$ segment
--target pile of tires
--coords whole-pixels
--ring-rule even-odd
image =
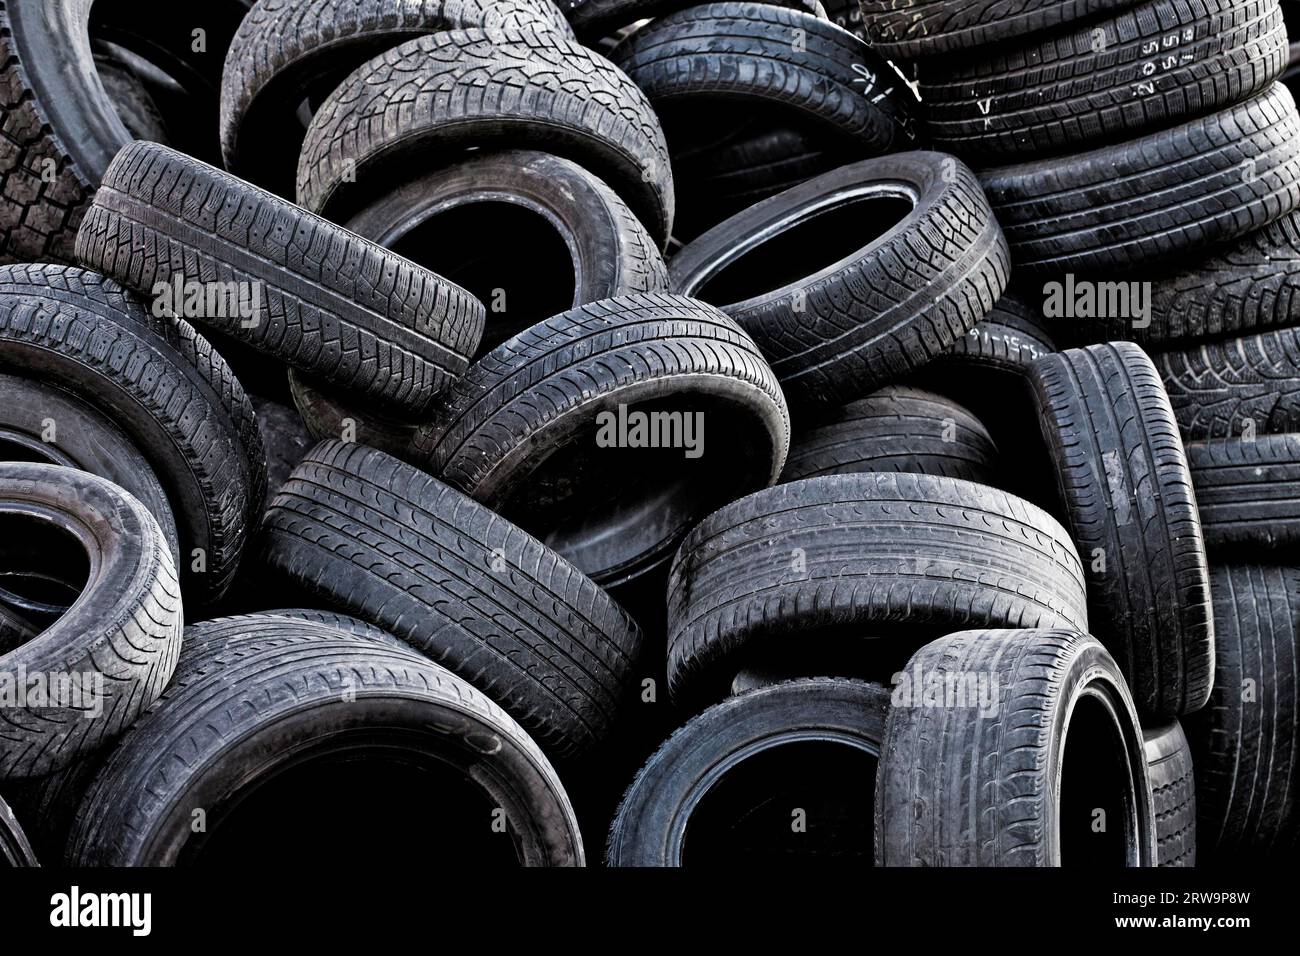
[[[1298,837],[1296,652],[1300,604],[1300,115],[1287,88],[1288,36],[1278,0],[905,0],[730,2],[679,0],[202,0],[194,14],[82,0],[11,0],[0,5],[7,145],[0,154],[0,862],[96,866],[409,861],[412,844],[473,865],[678,866],[825,862],[893,866],[1185,866],[1292,854]]]

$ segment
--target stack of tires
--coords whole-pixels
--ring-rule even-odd
[[[408,859],[413,845],[481,865],[692,865],[820,859],[894,865],[1184,865],[1286,852],[1294,847],[1300,439],[1299,317],[1300,118],[1283,84],[1287,37],[1277,0],[1108,0],[780,2],[553,0],[204,0],[192,16],[85,0],[10,0],[0,6],[6,85],[0,271],[0,860],[105,866]],[[1130,315],[1079,305],[1105,284],[1134,291]]]

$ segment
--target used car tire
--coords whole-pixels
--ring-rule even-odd
[[[1276,82],[1268,90],[1238,105],[1139,138],[1066,157],[1043,159],[983,171],[979,177],[998,221],[1003,225],[1015,268],[1029,273],[1098,272],[1114,274],[1242,236],[1290,213],[1300,206],[1300,119],[1289,90]]]
[[[222,77],[220,126],[222,155],[226,169],[281,196],[293,198],[296,163],[307,127],[299,108],[320,103],[352,73],[372,57],[414,38],[442,31],[472,28],[504,30],[531,23],[573,37],[568,23],[552,0],[422,0],[418,4],[397,0],[260,0],[242,21],[227,51]]]
[[[381,452],[357,444],[323,442],[307,454],[269,506],[263,524],[265,564],[328,605],[383,628],[472,683],[511,713],[550,752],[568,757],[592,745],[607,733],[640,652],[641,636],[635,624],[605,593],[564,559],[527,534],[450,487]]]
[[[643,20],[662,16],[697,5],[697,0],[558,0],[558,4],[574,31],[584,42],[591,43],[612,35],[622,28]],[[788,7],[824,17],[825,9],[819,0],[771,0],[771,5]]]
[[[1300,781],[1294,730],[1300,720],[1300,699],[1297,695],[1297,636],[1300,632],[1300,569],[1252,564],[1214,568],[1213,581],[1218,676],[1209,705],[1183,722],[1193,753],[1196,785],[1198,855],[1202,864],[1265,857],[1289,858],[1300,823],[1295,797]]]
[[[868,472],[899,472],[947,476],[992,485],[997,472],[997,449],[983,424],[964,407],[939,395],[907,386],[889,386],[858,401],[847,404],[795,434],[780,481],[785,482],[823,475]]]
[[[266,485],[265,452],[252,404],[222,358],[184,320],[154,317],[122,285],[94,273],[64,266],[0,266],[0,369],[40,378],[70,391],[108,416],[134,441],[162,483],[179,527],[186,598],[196,604],[218,599],[228,587],[262,505]]]
[[[818,637],[851,641],[894,640],[909,653],[922,641],[965,626],[1052,627],[1088,628],[1082,566],[1069,536],[1055,520],[1036,506],[993,488],[951,478],[895,473],[822,476],[776,486],[727,505],[696,526],[682,543],[673,564],[668,593],[668,679],[674,699],[704,700],[722,697],[735,674],[768,649],[797,638],[801,647],[813,648]]]
[[[602,57],[552,31],[526,26],[510,31],[451,31],[409,41],[379,56],[355,72],[320,105],[306,134],[297,172],[297,197],[303,207],[337,221],[346,221],[376,195],[376,183],[400,183],[432,165],[460,158],[466,148],[531,148],[571,158],[605,181],[628,203],[658,243],[665,243],[671,231],[674,204],[672,172],[662,130],[648,100],[623,72]]]
[[[1057,350],[1039,309],[1035,311],[1019,296],[1004,293],[982,320],[973,327],[948,350],[936,356],[921,371],[926,374],[933,372],[940,378],[948,376],[956,369],[980,369],[1023,375],[1034,361]]]
[[[141,142],[126,146],[113,161],[77,235],[78,260],[147,296],[189,282],[233,287],[240,298],[235,315],[225,302],[204,303],[195,318],[266,352],[379,403],[417,413],[427,410],[437,394],[464,371],[483,331],[484,307],[465,290],[339,227],[210,166],[159,145]]]
[[[1038,157],[1123,139],[1225,108],[1262,93],[1281,75],[1287,60],[1286,29],[1277,0],[1147,0],[1128,9],[1080,22],[1068,32],[1058,31],[971,57],[924,64],[920,74],[920,93],[926,105],[927,128],[937,146],[974,160],[1013,160],[1017,157]]]
[[[774,482],[783,466],[789,442],[789,417],[780,387],[754,343],[731,319],[709,305],[675,294],[627,295],[576,308],[532,327],[477,361],[415,440],[416,451],[431,472],[535,535],[605,587],[621,583],[665,563],[690,526],[727,500]],[[638,426],[643,440],[632,440]]]
[[[652,755],[628,789],[610,829],[605,862],[612,867],[736,866],[790,862],[819,849],[837,863],[870,861],[870,810],[890,694],[883,687],[858,681],[814,678],[780,682],[733,696],[689,720]],[[805,810],[806,830],[792,834],[791,813]],[[799,772],[778,765],[785,756]]]
[[[483,832],[490,834],[492,807],[502,813],[511,837],[504,842],[526,865],[583,865],[582,843],[568,798],[548,760],[515,721],[468,683],[412,651],[319,624],[269,616],[258,622],[247,617],[206,622],[187,628],[185,652],[172,685],[108,757],[81,804],[69,842],[69,863],[79,866],[177,865],[198,862],[244,798],[282,772],[360,749],[373,761],[382,754],[434,767],[442,762],[480,794]],[[321,851],[323,859],[363,847],[366,841],[351,839]],[[194,810],[203,809],[206,828],[193,827]],[[463,817],[451,814],[445,826],[466,827]],[[363,820],[360,827],[378,827],[379,820]],[[282,816],[275,827],[291,826]],[[347,831],[335,813],[335,826]]]
[[[1196,807],[1193,765],[1189,745],[1180,722],[1176,720],[1168,724],[1144,728],[1143,739],[1154,808],[1158,850],[1156,865],[1160,867],[1191,867],[1196,865]]]
[[[1169,402],[1152,362],[1136,344],[1120,342],[1055,353],[1037,361],[1030,369],[1044,436],[1057,469],[1057,488],[1067,521],[1088,571],[1089,615],[1093,631],[1118,661],[1142,714],[1164,719],[1190,713],[1206,704],[1214,679],[1214,642],[1206,552],[1187,458]]]
[[[1114,659],[1096,639],[1078,632],[1053,630],[996,630],[953,633],[918,650],[907,667],[907,675],[914,675],[910,699],[900,704],[898,687],[887,720],[875,803],[877,864],[885,866],[992,866],[997,867],[1092,866],[1154,866],[1157,859],[1157,829],[1142,735],[1132,697]],[[975,706],[952,705],[945,689],[974,675],[985,678],[997,693],[995,720]],[[940,705],[928,705],[916,682],[939,687]]]
[[[1278,435],[1261,435],[1250,441],[1237,438],[1188,443],[1187,452],[1206,544],[1211,552],[1259,555],[1260,551],[1293,551],[1300,542],[1300,433]]]
[[[419,426],[418,421],[401,417],[356,401],[310,376],[291,368],[287,373],[292,400],[310,436],[317,441],[330,440],[353,441],[382,451],[404,460],[411,458],[413,437]]]
[[[1152,355],[1170,398],[1173,409],[1185,441],[1251,437],[1263,434],[1300,432],[1300,329],[1286,328],[1178,349],[1157,352]]]
[[[973,174],[957,160],[936,153],[912,152],[863,161],[833,171],[755,205],[710,230],[673,256],[669,268],[674,291],[714,303],[746,329],[769,360],[791,405],[844,404],[902,377],[947,350],[988,314],[1006,287],[1010,268],[1005,240]],[[879,235],[860,231],[857,203],[875,202],[891,224]],[[835,248],[826,249],[832,214],[854,222]]]
[[[37,777],[59,769],[113,740],[161,693],[174,671],[181,643],[182,611],[175,566],[159,525],[138,500],[102,478],[59,466],[35,463],[0,463],[0,521],[7,526],[0,549],[7,566],[56,537],[68,548],[85,553],[87,581],[72,606],[43,632],[0,657],[0,668],[12,694],[19,685],[30,691],[29,675],[43,675],[48,694],[39,702],[12,701],[0,711],[0,779]],[[66,692],[53,693],[54,684],[67,677]],[[73,675],[91,685],[72,684]]]
[[[9,805],[0,798],[0,867],[9,868],[40,866],[25,834]]]

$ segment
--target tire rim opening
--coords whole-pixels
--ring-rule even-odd
[[[1133,798],[1133,782],[1126,758],[1125,740],[1113,714],[1099,696],[1086,694],[1077,701],[1066,728],[1061,763],[1059,834],[1061,865],[1076,867],[1121,867],[1138,864],[1136,811]]]
[[[47,628],[72,605],[85,587],[90,574],[90,559],[82,543],[76,536],[44,518],[29,514],[0,511],[0,602],[34,624]]]

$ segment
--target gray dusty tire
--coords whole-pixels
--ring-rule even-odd
[[[1150,359],[1133,343],[1113,343],[1051,354],[1032,365],[1031,375],[1044,438],[1056,465],[1059,500],[1088,572],[1089,614],[1092,630],[1119,662],[1139,707],[1145,715],[1168,718],[1190,713],[1204,705],[1214,681],[1213,623],[1205,546],[1185,450],[1165,391]]]
[[[39,377],[68,390],[115,421],[144,455],[166,491],[179,531],[186,598],[195,605],[220,598],[229,586],[262,505],[266,484],[264,448],[252,404],[222,358],[184,320],[153,317],[122,285],[94,273],[62,266],[0,266],[0,370]]]
[[[44,675],[45,699],[0,709],[0,780],[37,777],[64,767],[110,742],[162,693],[175,668],[181,642],[182,616],[180,593],[172,557],[157,522],[138,500],[101,478],[52,464],[0,463],[0,521],[8,527],[0,551],[7,569],[57,538],[65,550],[84,553],[88,577],[80,595],[63,615],[43,632],[0,657],[0,673],[12,690],[31,675]]]
[[[1157,858],[1157,828],[1141,732],[1134,703],[1116,663],[1096,639],[1073,631],[996,630],[957,632],[925,646],[913,657],[906,670],[912,681],[905,695],[897,685],[887,720],[875,804],[877,865],[889,866],[1099,867],[1155,866]],[[968,689],[970,676],[985,680],[996,696],[991,715],[954,693],[936,706],[927,703],[916,683]],[[1104,811],[1105,829],[1095,831],[1098,810]]]
[[[660,17],[697,5],[696,0],[558,0],[558,5],[579,38],[590,44],[615,34],[621,29],[645,19]],[[772,5],[801,10],[816,15],[824,15],[825,9],[818,0],[772,0]]]
[[[950,348],[989,313],[1007,285],[1009,266],[1005,241],[973,174],[955,158],[913,151],[869,160],[840,168],[766,200],[711,229],[672,257],[669,268],[674,291],[716,304],[752,335],[774,369],[791,404],[844,404],[900,378]],[[876,203],[889,225],[862,233],[856,204],[865,198]],[[839,215],[842,239],[828,251],[832,212]]]
[[[818,850],[836,864],[870,864],[870,807],[890,693],[880,686],[856,681],[814,678],[775,683],[734,696],[706,710],[683,725],[653,754],[627,790],[610,829],[605,862],[612,867],[787,865],[793,860],[815,864]],[[791,808],[805,809],[806,830],[792,834]],[[801,773],[773,763],[783,757],[790,758]],[[729,789],[730,805],[718,803],[721,791]],[[762,766],[766,773],[745,774]]]
[[[1180,723],[1175,721],[1168,724],[1145,728],[1143,732],[1144,746],[1154,807],[1158,850],[1157,865],[1161,867],[1190,867],[1196,864],[1196,800],[1192,758],[1188,742]]]
[[[267,566],[324,603],[388,631],[473,684],[512,714],[549,752],[569,757],[605,737],[628,689],[642,641],[636,625],[605,593],[564,559],[527,534],[450,487],[378,451],[353,444],[325,441],[311,451],[272,501],[263,523],[263,558]]]
[[[538,537],[604,586],[622,583],[663,564],[693,524],[728,500],[772,483],[780,473],[789,443],[789,418],[782,392],[755,344],[733,320],[709,305],[680,295],[646,294],[619,297],[573,309],[530,328],[479,360],[414,440],[419,459],[430,471]],[[637,443],[634,416],[643,416]]]
[[[1187,443],[1187,453],[1207,547],[1218,561],[1229,555],[1258,561],[1263,553],[1295,554],[1300,543],[1300,433],[1261,436],[1250,442],[1239,438]]]
[[[6,868],[29,867],[40,866],[25,833],[8,804],[0,798],[0,867]]]
[[[735,674],[768,652],[789,659],[792,639],[810,653],[822,644],[892,642],[903,650],[899,664],[923,641],[965,626],[1088,628],[1082,566],[1066,531],[1043,510],[1004,492],[958,479],[895,473],[872,473],[811,478],[762,491],[720,509],[695,527],[683,542],[673,564],[668,597],[669,685],[675,699],[694,701],[721,698]]]
[[[112,163],[79,230],[76,249],[79,261],[158,301],[158,290],[199,282],[207,292],[220,287],[235,289],[239,300],[204,302],[194,319],[382,405],[418,413],[427,410],[434,397],[465,370],[482,334],[485,307],[465,290],[364,239],[245,182],[166,147],[140,141],[123,149]],[[171,302],[172,310],[191,312],[188,289],[182,303]]]
[[[352,751],[368,757],[367,772],[398,754],[429,771],[441,763],[479,794],[483,831],[491,839],[492,807],[500,808],[510,836],[504,842],[525,865],[582,865],[582,841],[568,799],[549,761],[520,727],[487,697],[456,676],[409,650],[316,623],[270,616],[207,621],[187,629],[186,648],[173,683],[107,758],[80,805],[69,841],[68,861],[80,867],[193,864],[212,850],[242,802],[278,773]],[[318,851],[321,861],[365,846],[358,832],[347,843]],[[204,809],[207,832],[195,834],[194,808]],[[435,845],[456,835],[446,831],[428,838]],[[464,828],[465,818],[452,813],[447,824]],[[314,834],[300,833],[296,837],[309,847]],[[294,828],[279,818],[277,832]],[[348,775],[335,768],[331,780]]]

